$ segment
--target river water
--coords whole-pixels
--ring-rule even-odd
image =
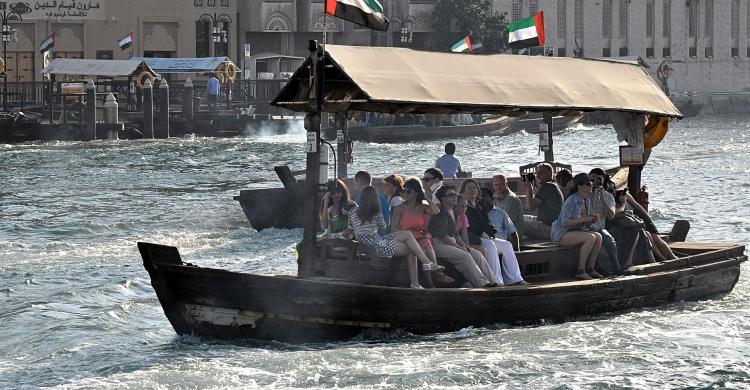
[[[139,240],[178,246],[186,260],[199,265],[267,274],[296,272],[293,247],[301,237],[301,230],[252,230],[233,196],[243,189],[279,185],[271,166],[288,163],[293,169],[303,169],[304,134],[299,132],[281,136],[252,136],[226,139],[184,138],[155,141],[111,141],[0,145],[0,388],[243,388],[250,387],[433,388],[470,387],[481,388],[750,388],[750,267],[744,263],[740,280],[731,294],[699,302],[682,302],[649,309],[589,317],[581,321],[530,327],[469,328],[453,333],[424,336],[405,334],[365,335],[348,342],[297,345],[251,342],[233,344],[176,335],[163,313],[135,247]],[[668,229],[676,218],[689,220],[692,226],[689,240],[750,243],[750,116],[716,116],[680,121],[654,151],[643,177],[651,195],[651,212],[659,228]],[[455,140],[465,169],[477,176],[517,172],[517,165],[539,160],[535,136],[521,133],[506,137],[479,137]],[[356,143],[352,172],[363,168],[378,176],[395,172],[418,175],[440,155],[445,140],[393,145]],[[575,171],[617,164],[617,143],[611,127],[579,126],[555,138],[556,160],[572,163]]]

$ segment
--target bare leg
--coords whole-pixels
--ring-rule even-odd
[[[419,285],[416,256],[412,255],[407,255],[406,258],[407,266],[409,275],[410,285],[415,286]]]
[[[434,250],[431,246],[424,250],[424,251],[427,256],[431,261],[437,265],[437,262],[436,255]]]
[[[651,235],[654,243],[656,244],[655,247],[658,247],[660,251],[666,259],[677,259],[677,257],[666,242],[658,235]]]
[[[412,254],[416,256],[421,263],[428,264],[432,262],[425,254],[411,232],[404,230],[392,233],[398,244],[395,256],[405,256],[409,254]]]
[[[596,242],[596,238],[590,233],[578,231],[569,231],[563,235],[560,241],[560,245],[565,246],[574,246],[581,245],[579,253],[578,273],[585,272],[587,262],[591,252]]]
[[[591,270],[593,271],[600,251],[602,246],[602,238],[600,234],[595,232],[589,234],[591,234],[595,237],[595,241],[589,256],[587,263],[587,269]]]
[[[638,243],[639,237],[640,236],[636,235],[634,242],[631,248],[630,249],[629,254],[623,267],[625,269],[629,268],[633,266],[633,262],[636,249]]]
[[[651,245],[652,253],[652,257],[656,256],[655,257],[655,260],[662,261],[666,260],[666,258],[658,246],[655,242],[653,235],[648,232],[644,232],[649,241]]]

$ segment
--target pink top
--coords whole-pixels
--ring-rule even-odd
[[[400,230],[409,230],[426,231],[428,225],[429,219],[429,215],[421,211],[416,213],[409,211],[409,209],[405,209],[401,217],[398,228]]]
[[[458,230],[469,227],[469,223],[467,215],[464,213],[465,214],[460,214],[456,216],[456,226]]]

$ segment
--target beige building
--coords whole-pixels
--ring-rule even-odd
[[[94,0],[77,2],[73,0],[26,0],[31,12],[22,15],[22,21],[11,21],[11,25],[16,28],[17,42],[7,43],[7,61],[8,81],[38,81],[42,79],[43,60],[39,50],[41,43],[53,32],[56,36],[53,52],[54,57],[77,58],[123,59],[130,57],[131,49],[120,50],[116,41],[133,31],[134,36],[132,55],[151,57],[189,57],[228,56],[235,59],[237,51],[237,0]],[[8,8],[16,2],[7,2]]]
[[[226,55],[239,64],[245,43],[250,44],[252,54],[270,52],[285,55],[305,56],[308,39],[322,39],[325,27],[328,42],[357,45],[402,46],[424,49],[436,49],[431,41],[432,10],[438,0],[381,0],[392,25],[389,32],[376,32],[330,17],[323,17],[324,0],[91,0],[78,10],[83,3],[70,0],[34,0],[25,2],[34,10],[20,22],[13,22],[18,32],[18,42],[8,44],[9,81],[41,80],[42,58],[38,51],[40,43],[53,31],[57,34],[55,56],[95,58],[127,58],[130,50],[120,51],[115,42],[132,30],[136,36],[132,54],[140,56],[183,57]],[[506,12],[509,20],[526,17],[539,10],[545,11],[546,49],[555,55],[597,57],[640,56],[650,65],[652,74],[663,60],[668,60],[674,67],[673,77],[678,91],[729,92],[746,91],[750,85],[750,0],[493,0],[493,10]]]

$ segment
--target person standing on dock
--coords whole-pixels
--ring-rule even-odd
[[[455,178],[459,175],[463,174],[460,161],[457,157],[454,156],[456,147],[454,143],[447,143],[444,149],[446,154],[436,159],[435,167],[441,170],[445,178]]]
[[[218,97],[220,90],[220,83],[215,73],[211,73],[209,78],[207,82],[206,93],[207,94],[209,110],[213,112],[216,110],[217,103]]]

